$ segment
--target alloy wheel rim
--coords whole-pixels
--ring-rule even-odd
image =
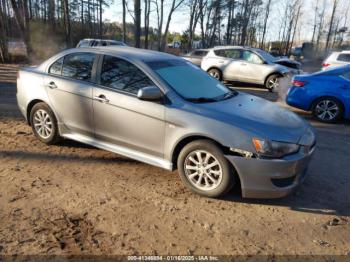
[[[196,188],[205,191],[213,190],[219,186],[222,180],[223,175],[222,174],[222,170],[221,166],[219,162],[213,155],[208,152],[204,150],[197,150],[190,153],[186,158],[184,164],[184,168],[186,176],[190,183]]]
[[[279,79],[277,78],[272,78],[274,79],[270,79],[268,83],[268,86],[270,90],[275,89],[279,87]]]
[[[329,100],[321,100],[316,106],[316,114],[319,119],[326,120],[332,120],[336,118],[339,112],[339,108],[337,104],[333,101]]]
[[[51,136],[53,128],[52,120],[50,116],[45,110],[41,109],[35,112],[33,119],[34,120],[33,122],[36,133],[42,138],[46,139]]]
[[[217,71],[213,70],[212,69],[209,73],[211,76],[217,79],[219,79],[219,73]]]

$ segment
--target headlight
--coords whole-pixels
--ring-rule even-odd
[[[298,151],[300,147],[299,145],[291,143],[280,142],[274,141],[264,140],[256,138],[251,139],[255,148],[258,154],[262,156],[274,158],[280,158],[286,155],[294,153]]]

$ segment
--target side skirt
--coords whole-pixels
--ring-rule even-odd
[[[172,171],[173,167],[172,163],[161,158],[157,157],[137,151],[124,147],[115,145],[97,140],[94,138],[78,134],[65,133],[60,136],[83,143],[108,151],[122,155],[148,164],[166,169]]]

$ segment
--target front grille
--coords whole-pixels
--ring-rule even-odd
[[[283,178],[272,178],[271,180],[274,185],[278,187],[287,187],[293,184],[295,180],[296,176],[291,176],[293,177]]]

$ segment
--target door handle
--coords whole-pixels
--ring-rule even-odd
[[[47,86],[51,89],[53,89],[57,88],[57,84],[56,86],[55,82],[51,81]]]
[[[244,63],[241,63],[242,66],[246,66],[248,64]]]
[[[109,101],[105,96],[106,95],[102,95],[102,94],[98,96],[94,96],[94,99],[101,102],[106,103],[110,102]]]
[[[340,87],[341,89],[346,90],[350,89],[348,86],[344,85]]]

